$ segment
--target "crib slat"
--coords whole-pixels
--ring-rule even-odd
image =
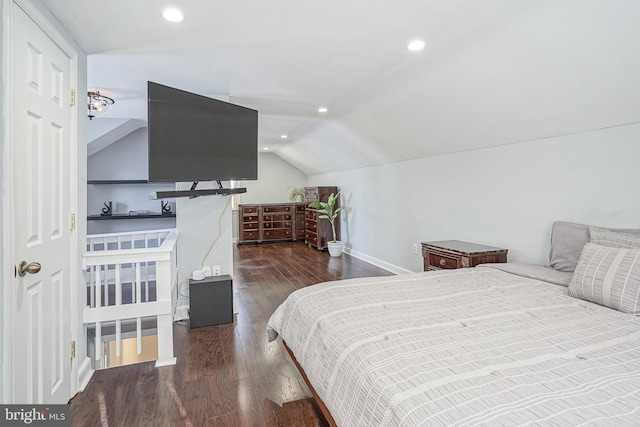
[[[137,324],[136,329],[137,333],[136,334],[137,350],[137,354],[141,354],[142,352],[142,330],[141,319],[139,316],[137,319]]]
[[[101,266],[96,266],[95,274],[95,286],[96,290],[95,295],[95,307],[101,307],[101,281],[102,283],[101,276]]]
[[[122,289],[121,268],[121,264],[116,264],[115,267],[115,305],[121,305],[122,303]]]
[[[101,322],[97,321],[95,325],[95,332],[96,330],[95,339],[95,360],[99,362],[102,358],[102,353],[103,349],[102,347]]]
[[[141,303],[141,268],[140,263],[135,263],[135,276],[136,298],[136,303]]]
[[[95,266],[90,266],[89,271],[89,292],[90,296],[89,301],[89,307],[96,307],[95,298],[95,278],[97,266],[93,265]],[[94,251],[95,246],[94,239],[90,239],[90,243],[89,247],[90,251]]]
[[[121,357],[121,347],[122,343],[121,326],[121,320],[119,319],[117,320],[116,321],[116,355],[117,357]]]

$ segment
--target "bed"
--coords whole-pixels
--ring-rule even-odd
[[[273,314],[268,323],[269,339],[282,338],[333,424],[343,427],[367,426],[586,425],[640,425],[640,267],[640,234],[635,230],[611,230],[585,226],[588,233],[568,252],[563,245],[568,245],[554,223],[550,267],[516,264],[485,265],[470,269],[448,270],[374,278],[364,278],[322,283],[295,291]]]

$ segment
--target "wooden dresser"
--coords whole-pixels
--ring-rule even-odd
[[[422,250],[424,261],[424,271],[429,271],[445,269],[453,269],[473,267],[483,263],[503,263],[507,262],[507,249],[500,248],[482,245],[474,243],[454,240],[422,242]]]
[[[276,203],[272,204],[252,204],[238,205],[239,224],[238,243],[259,243],[267,241],[271,241],[286,240],[290,241],[304,238],[305,203]]]
[[[319,250],[323,250],[327,248],[327,243],[333,239],[331,224],[328,220],[318,218],[317,210],[308,207],[309,203],[316,201],[326,202],[330,194],[339,192],[337,186],[319,186],[317,187],[305,187],[305,203],[307,206],[305,220],[305,243]],[[340,218],[339,215],[335,222],[337,239],[340,240]],[[336,208],[340,206],[337,202]]]
[[[295,203],[294,228],[294,240],[305,240],[305,217],[306,205],[303,201],[303,203]]]

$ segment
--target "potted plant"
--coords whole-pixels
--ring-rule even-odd
[[[331,256],[341,256],[343,246],[342,242],[337,240],[335,224],[335,221],[340,211],[344,210],[344,207],[335,207],[336,203],[339,199],[340,192],[336,193],[337,194],[331,193],[326,202],[316,201],[310,203],[309,207],[317,209],[319,214],[318,218],[329,220],[332,228],[333,240],[327,243],[328,249]]]
[[[303,187],[289,187],[289,189],[291,189],[289,196],[290,201],[295,202],[300,202],[304,201],[305,191]]]

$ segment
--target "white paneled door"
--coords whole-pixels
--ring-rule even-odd
[[[70,76],[73,62],[45,31],[17,5],[12,4],[12,28],[11,77],[12,87],[11,134],[13,181],[13,191],[11,199],[12,219],[12,252],[15,265],[12,297],[11,390],[13,403],[66,403],[71,395],[71,315],[72,251],[72,232],[69,225],[70,205],[70,176],[72,167],[71,138]]]

